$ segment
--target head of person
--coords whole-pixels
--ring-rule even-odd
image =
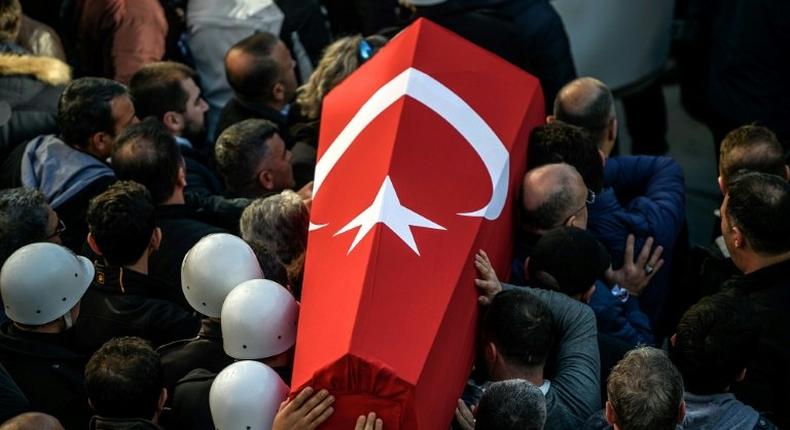
[[[112,152],[112,166],[118,179],[134,181],[145,186],[150,193],[155,205],[160,205],[183,199],[183,190],[186,185],[186,176],[184,162],[177,144],[173,136],[161,122],[152,118],[148,118],[144,121],[129,127],[119,136]]]
[[[261,271],[266,274],[266,278],[284,286],[292,286],[288,272],[287,267],[283,265],[279,258],[271,252],[267,246],[254,240],[245,239],[245,241],[253,251],[257,259]]]
[[[482,357],[485,363],[487,372],[494,381],[535,376],[542,378],[543,369],[554,339],[552,316],[547,306],[535,296],[524,290],[516,289],[499,292],[494,298],[483,318],[481,338]]]
[[[159,356],[147,341],[136,337],[122,337],[111,339],[92,355],[85,369],[85,386],[90,405],[97,415],[106,418],[128,419],[137,418],[149,420],[156,422],[167,398],[163,371]]]
[[[610,154],[617,138],[618,123],[617,122],[614,98],[611,91],[603,82],[591,77],[581,77],[567,84],[559,91],[554,101],[553,114],[546,119],[549,124],[558,121],[580,127],[588,132],[598,143],[599,148],[606,157]]]
[[[17,38],[21,27],[22,15],[22,8],[19,0],[0,0],[0,44],[9,43],[13,43]]]
[[[104,192],[91,200],[87,213],[88,232],[88,243],[91,249],[105,260],[107,264],[118,266],[129,266],[137,263],[159,247],[161,240],[161,230],[156,226],[154,205],[149,192],[144,186],[132,181],[121,181],[112,185]]]
[[[651,347],[639,347],[628,352],[612,370],[607,380],[607,399],[605,410],[607,421],[617,430],[644,429],[675,430],[677,425],[682,422],[685,415],[685,403],[683,399],[683,380],[680,374],[664,351]]]
[[[574,167],[581,175],[588,189],[598,194],[603,186],[604,170],[604,157],[597,144],[585,130],[579,127],[559,122],[554,123],[538,126],[531,132],[528,150],[527,166],[528,170],[547,164],[558,163],[566,163]]]
[[[763,267],[786,259],[790,253],[790,219],[787,215],[790,211],[790,184],[785,180],[775,175],[755,172],[747,172],[736,176],[728,183],[728,192],[720,208],[721,218],[721,228],[724,241],[731,255],[733,263],[745,274]]]
[[[4,263],[0,272],[0,291],[6,315],[21,330],[46,333],[58,333],[69,329],[78,318],[80,300],[92,282],[95,273],[93,265],[87,258],[75,255],[72,251],[62,246],[46,242],[27,244],[14,252]]]
[[[594,193],[589,192],[581,175],[573,166],[563,163],[553,163],[537,167],[527,172],[523,178],[521,190],[520,220],[525,230],[537,234],[542,234],[558,226],[572,226],[586,230],[588,218],[588,205],[594,202]]]
[[[247,428],[254,429],[271,429],[272,425],[280,404],[287,398],[289,389],[275,371],[265,364],[251,360],[242,360],[229,365],[218,374],[212,383],[209,393],[209,406],[215,429],[224,429]]]
[[[295,184],[291,161],[293,156],[278,133],[277,126],[270,121],[261,119],[248,119],[233,125],[224,130],[217,140],[215,147],[215,156],[219,170],[229,191],[233,194],[241,197],[254,198],[292,188]]]
[[[55,243],[61,243],[60,234],[64,231],[65,227],[55,211],[49,206],[44,197],[39,191],[20,187],[11,189],[0,190],[0,266],[15,251],[23,246],[31,243],[47,241]]]
[[[296,64],[285,44],[276,36],[267,32],[259,32],[241,40],[232,46],[228,51],[224,59],[227,80],[236,97],[243,102],[252,103],[261,103],[275,109],[280,109],[292,100],[296,92],[297,82],[294,68]]]
[[[753,171],[776,175],[786,180],[790,179],[790,169],[785,162],[784,151],[775,134],[770,130],[764,127],[753,125],[744,125],[728,133],[721,143],[720,150],[718,183],[722,193],[726,194],[728,182],[741,170]]]
[[[525,263],[528,280],[531,286],[558,291],[580,301],[588,303],[595,289],[595,281],[603,278],[606,271],[610,266],[610,257],[605,247],[586,231],[575,227],[563,226],[549,231],[539,239]]]
[[[493,383],[486,390],[479,403],[476,414],[475,430],[543,430],[547,417],[547,411],[545,397],[538,387],[523,379],[512,379]]]
[[[670,357],[683,377],[686,391],[697,395],[711,395],[727,392],[733,383],[744,379],[748,362],[758,347],[759,327],[752,319],[748,307],[735,295],[725,292],[704,298],[688,310],[681,319],[676,330],[670,341]]]
[[[254,201],[243,211],[240,222],[241,237],[249,241],[255,241],[265,245],[285,266],[306,251],[309,222],[309,210],[300,196],[291,190],[287,190],[278,194]]]
[[[50,415],[38,412],[28,412],[16,416],[8,420],[0,425],[0,430],[63,430],[64,428],[56,418]]]
[[[208,105],[201,95],[201,91],[197,84],[197,73],[187,66],[176,62],[165,61],[147,64],[134,74],[130,82],[130,91],[134,99],[135,108],[139,117],[144,118],[151,116],[161,121],[173,135],[184,137],[196,145],[200,145],[205,134],[204,115],[208,109]]]
[[[357,35],[343,37],[330,44],[325,50],[321,59],[306,83],[297,90],[296,102],[299,106],[301,114],[310,120],[318,120],[320,116],[322,103],[325,96],[378,51],[387,42],[386,38],[376,35],[365,37]]]
[[[125,128],[137,121],[135,109],[127,89],[124,85],[109,79],[92,77],[84,77],[68,83],[60,97],[58,105],[57,122],[63,138],[67,144],[91,154],[101,159],[105,159],[110,156],[115,139]]]

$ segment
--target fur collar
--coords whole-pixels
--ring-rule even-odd
[[[68,83],[71,78],[71,70],[69,66],[63,62],[57,59],[49,57],[26,55],[4,54],[0,54],[0,76],[21,75],[29,75],[40,81],[49,85],[60,85]]]

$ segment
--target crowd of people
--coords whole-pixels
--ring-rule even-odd
[[[480,317],[477,359],[454,412],[453,429],[769,429],[790,427],[790,170],[788,166],[787,56],[765,54],[760,37],[790,39],[785,26],[790,10],[785,2],[724,1],[703,12],[698,0],[678,1],[678,10],[701,19],[710,74],[707,116],[715,141],[722,201],[711,245],[690,249],[687,236],[684,172],[678,163],[665,155],[617,155],[620,123],[612,90],[597,78],[577,76],[563,22],[548,0],[226,0],[0,0],[0,320],[0,429],[316,429],[334,414],[333,393],[308,387],[289,398],[323,98],[415,18],[430,19],[538,77],[544,92],[548,117],[530,133],[527,155],[527,170],[515,193],[514,257],[507,282],[501,283],[484,249],[474,253]],[[384,422],[372,412],[357,419],[356,430],[381,430]]]

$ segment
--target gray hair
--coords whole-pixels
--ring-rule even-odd
[[[23,246],[28,244],[47,240],[47,230],[49,218],[49,208],[43,195],[37,190],[19,187],[0,191],[0,264],[1,266],[12,253]]]
[[[547,418],[547,411],[545,397],[538,387],[523,379],[514,379],[494,383],[485,392],[479,404],[477,411],[475,430],[542,430]]]
[[[674,430],[678,423],[679,408],[683,400],[683,382],[682,377],[665,352],[654,347],[641,347],[630,351],[624,357],[613,369],[608,379],[607,386],[608,399],[614,409],[619,427],[624,430],[635,429],[657,429]]]
[[[276,195],[254,201],[243,211],[240,222],[240,227],[242,238],[247,241],[254,241],[263,245],[286,266],[294,259],[300,256],[306,250],[309,221],[309,210],[299,195],[289,189]]]

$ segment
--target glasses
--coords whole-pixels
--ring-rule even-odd
[[[592,191],[588,189],[587,192],[587,196],[585,200],[585,204],[576,210],[569,216],[565,219],[562,225],[567,225],[571,218],[579,214],[582,210],[595,203],[596,199],[596,194]]]
[[[58,219],[58,225],[53,233],[45,238],[48,240],[56,237],[60,235],[66,230],[66,226],[62,219]]]

